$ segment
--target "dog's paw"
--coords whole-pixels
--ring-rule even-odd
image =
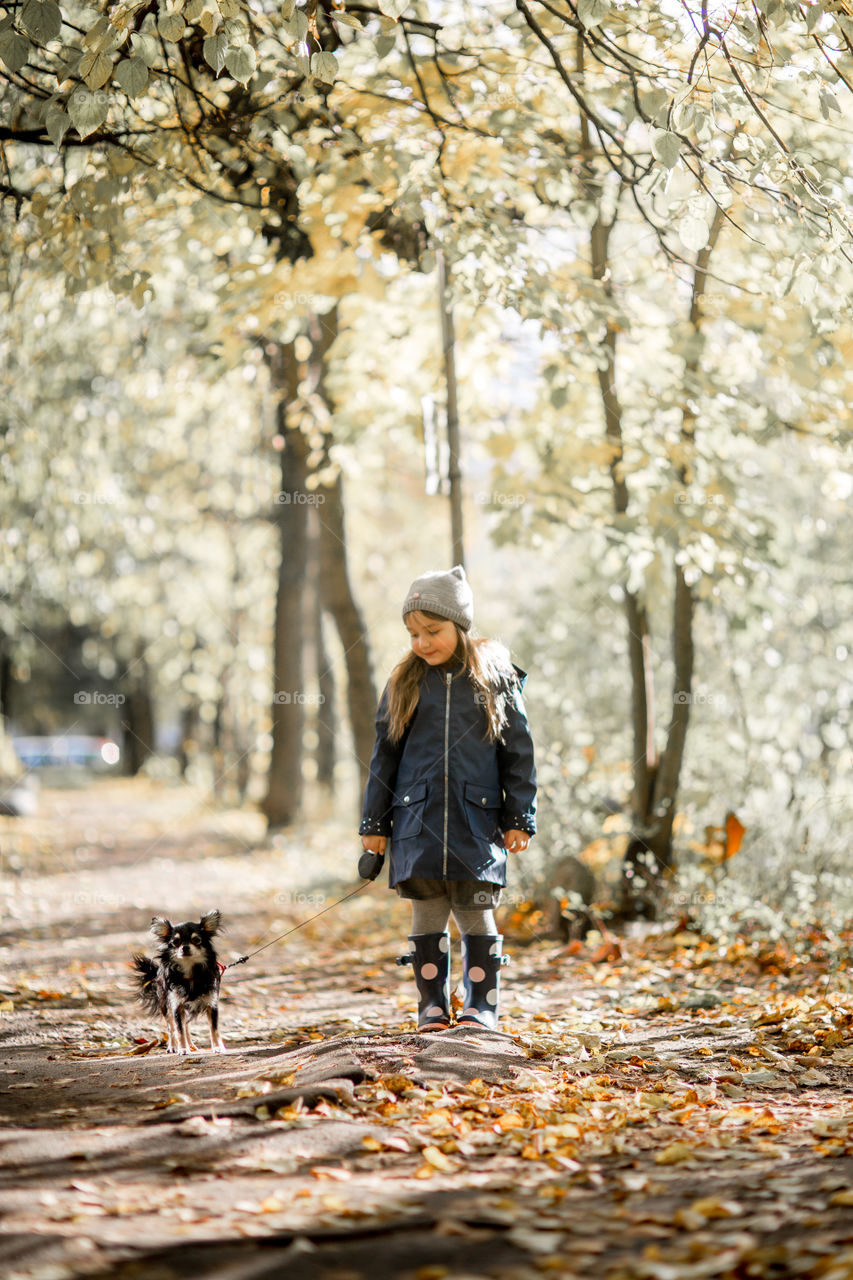
[[[212,1053],[224,1053],[227,1051],[226,1046],[224,1041],[220,1040],[212,1044],[211,1049]]]

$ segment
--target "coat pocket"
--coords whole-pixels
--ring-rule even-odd
[[[392,840],[404,839],[418,834],[422,831],[426,803],[427,785],[426,780],[410,784],[405,790],[399,789],[392,811],[393,827]]]
[[[465,800],[465,808],[470,829],[475,836],[493,843],[502,844],[502,839],[498,822],[502,801],[501,789],[473,782],[466,782],[464,790]]]

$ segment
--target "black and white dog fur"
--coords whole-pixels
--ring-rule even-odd
[[[138,999],[152,1014],[160,1014],[165,1018],[168,1034],[167,1052],[182,1054],[198,1051],[189,1034],[189,1021],[204,1012],[208,1018],[212,1052],[218,1053],[226,1050],[218,1028],[218,1006],[221,970],[211,939],[221,928],[221,912],[212,909],[197,922],[185,922],[175,925],[163,917],[153,917],[149,931],[159,940],[153,959],[136,953],[132,959]]]

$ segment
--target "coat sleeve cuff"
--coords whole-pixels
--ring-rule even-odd
[[[387,819],[374,817],[363,819],[359,827],[358,835],[376,835],[388,837],[391,833],[391,824]]]
[[[509,811],[502,814],[500,823],[502,831],[516,830],[523,831],[530,835],[535,835],[536,831],[535,817],[530,812],[524,813],[516,811]]]

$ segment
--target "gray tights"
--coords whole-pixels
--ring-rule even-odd
[[[450,916],[451,902],[447,896],[422,900],[411,900],[412,910],[412,935],[430,933],[440,933],[445,930]],[[466,910],[454,905],[453,915],[461,934],[494,935],[498,932],[492,908]]]

